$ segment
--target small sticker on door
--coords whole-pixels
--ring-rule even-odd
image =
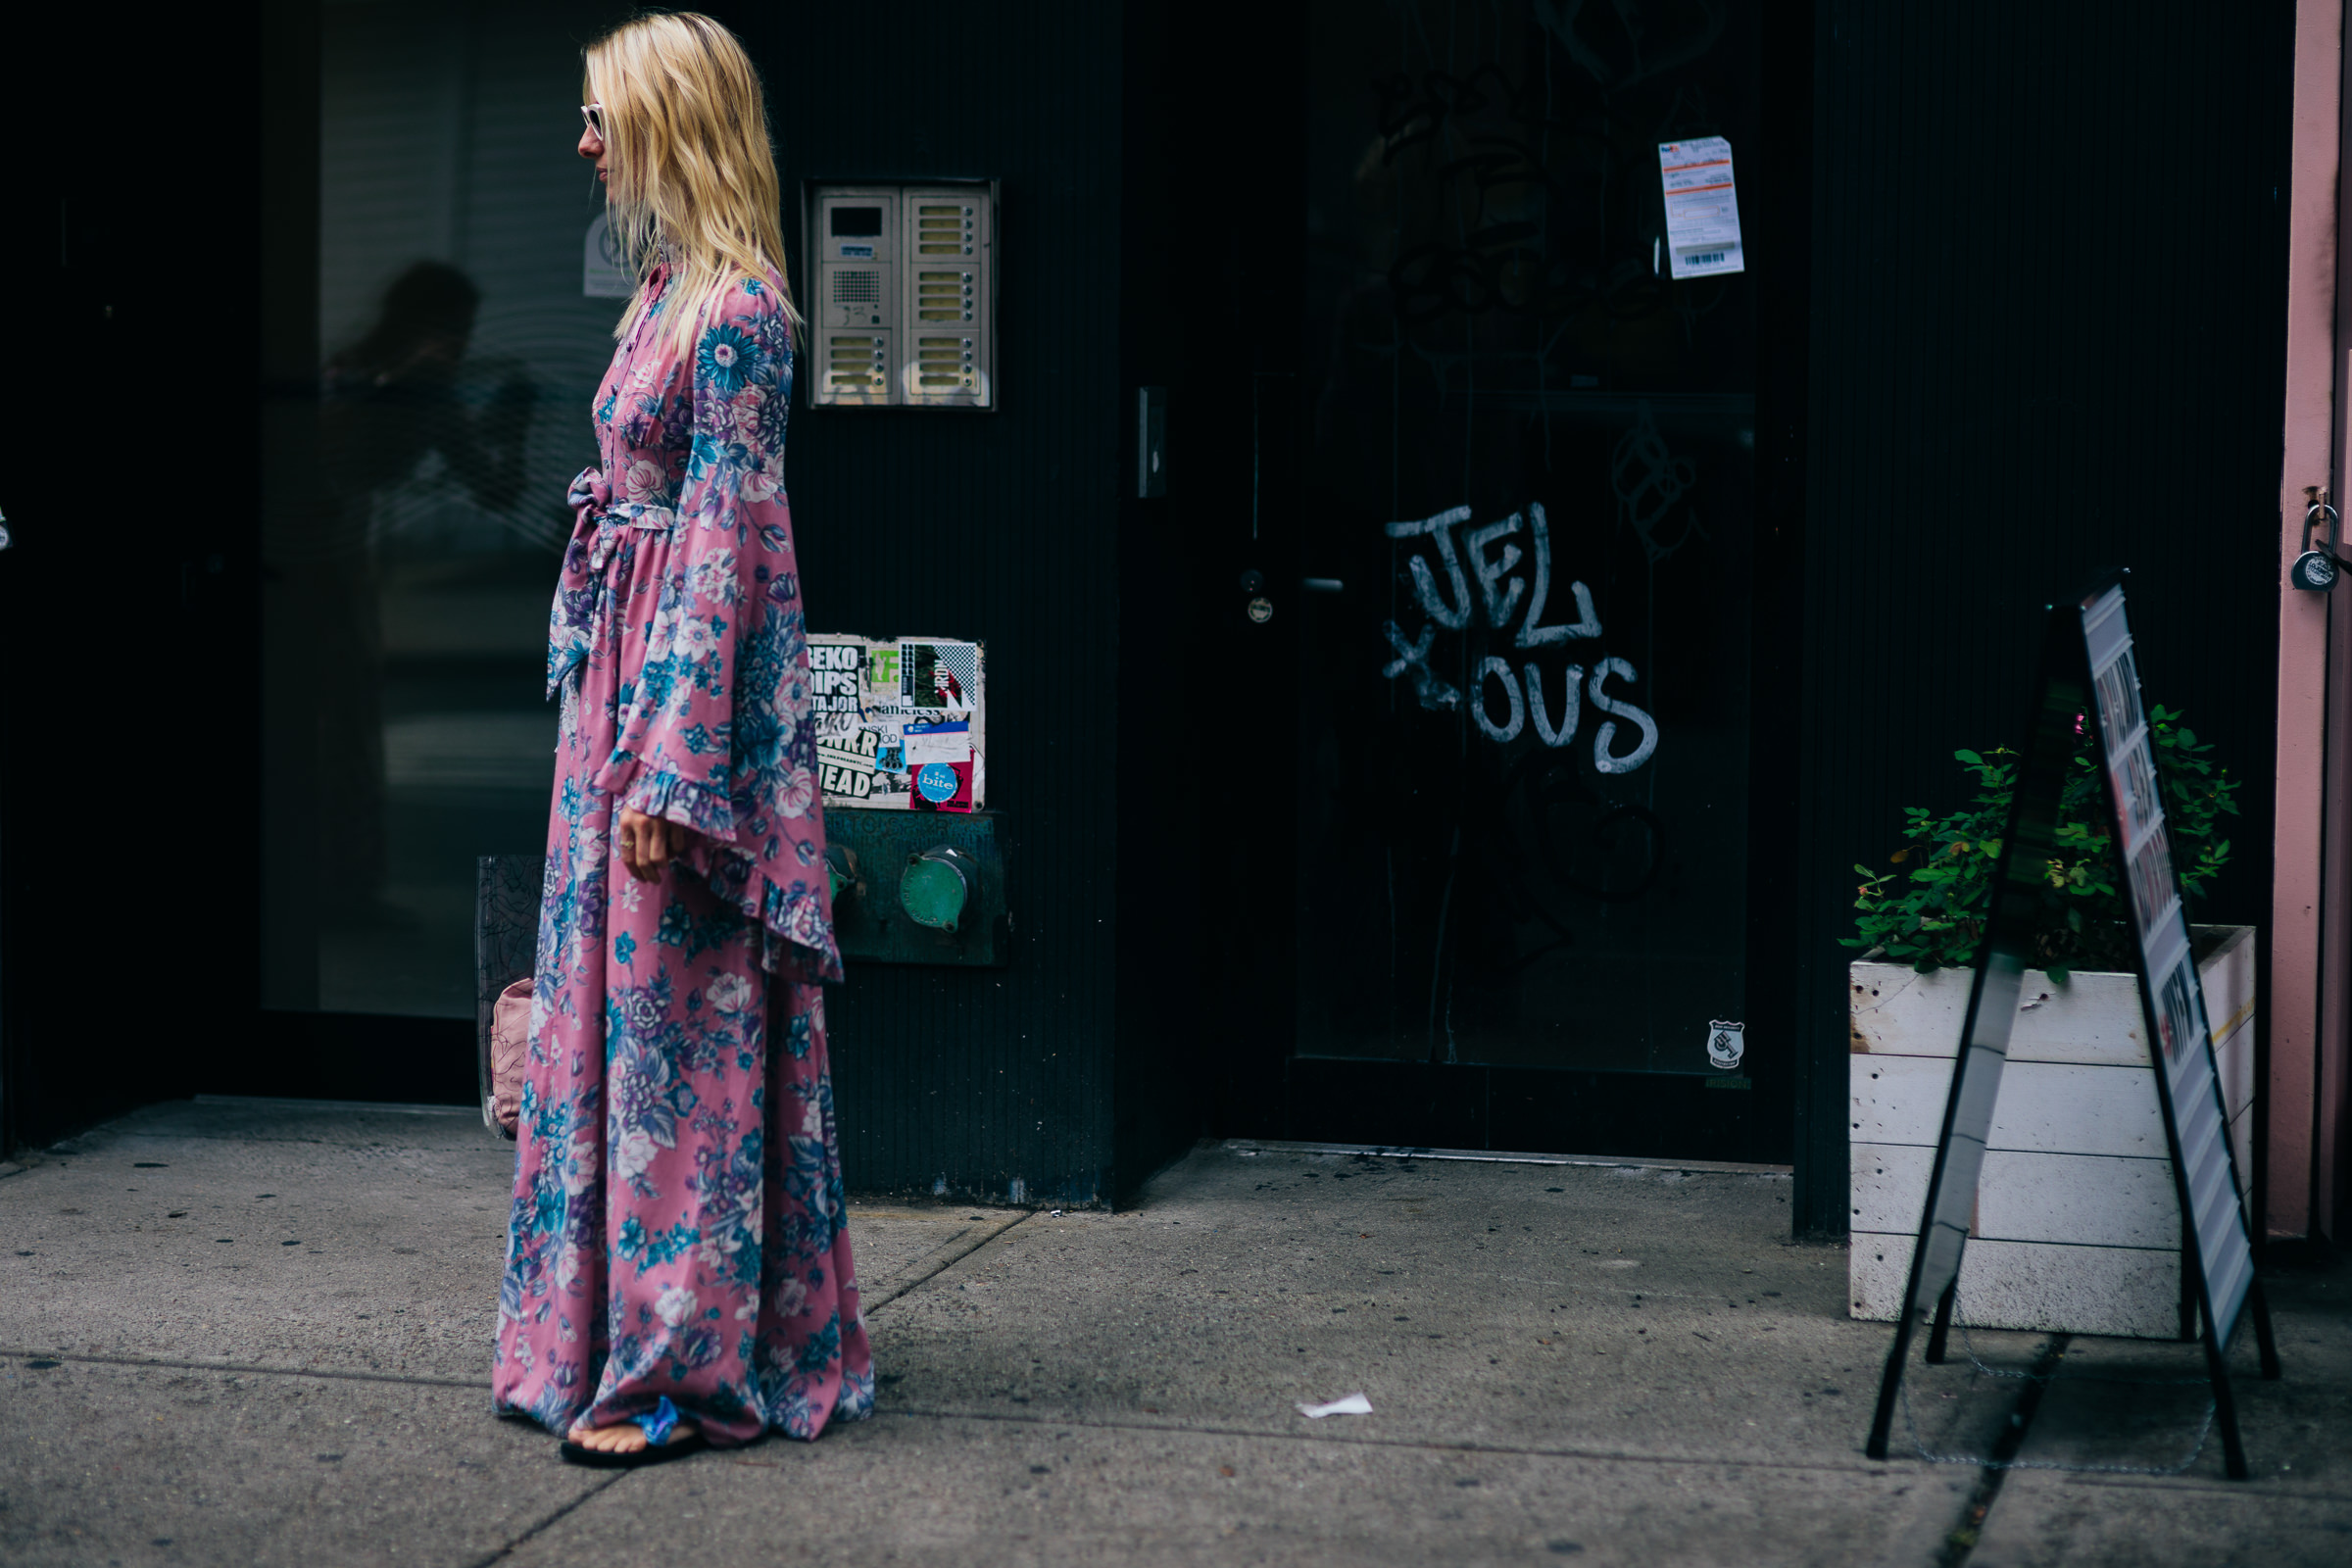
[[[1742,1022],[1716,1020],[1709,1023],[1706,1049],[1709,1061],[1719,1071],[1730,1071],[1739,1067],[1743,1057],[1744,1046],[1744,1026]]]

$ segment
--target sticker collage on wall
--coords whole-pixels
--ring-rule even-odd
[[[820,788],[827,810],[845,808],[968,812],[982,808],[985,789],[984,646],[979,643],[927,638],[884,640],[811,633],[809,640]]]

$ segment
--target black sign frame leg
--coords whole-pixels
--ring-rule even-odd
[[[1957,1276],[1939,1295],[1925,1358],[1930,1364],[1940,1364],[1945,1360],[1949,1330],[1956,1310]]]
[[[2182,1338],[2201,1337],[2230,1477],[2248,1478],[2227,1363],[2227,1349],[2242,1308],[2251,1310],[2265,1380],[2282,1375],[2265,1296],[2253,1270],[2251,1238],[2202,991],[2166,832],[2153,734],[2142,707],[2124,609],[2121,572],[2109,572],[2073,602],[2049,607],[2028,741],[2019,770],[1998,879],[1993,887],[1918,1238],[1866,1448],[1869,1458],[1885,1460],[1913,1330],[1927,1298],[1937,1301],[1926,1359],[1943,1361],[1964,1250],[2023,978],[2042,869],[2056,855],[2059,807],[2077,739],[2087,723],[2107,788],[2099,793],[2133,914],[2138,987],[2181,1221]]]

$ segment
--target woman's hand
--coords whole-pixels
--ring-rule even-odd
[[[620,812],[619,845],[622,861],[632,878],[641,882],[659,881],[670,862],[683,849],[687,829],[623,806]]]

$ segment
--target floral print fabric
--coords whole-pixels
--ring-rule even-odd
[[[665,1396],[716,1443],[751,1441],[770,1426],[804,1439],[871,1410],[874,1384],[846,1226],[819,980],[839,979],[808,711],[808,658],[781,461],[792,369],[790,332],[775,284],[744,281],[702,310],[689,353],[673,351],[664,271],[654,274],[648,301],[598,390],[593,416],[603,462],[572,485],[576,520],[551,618],[549,683],[562,714],[514,1200],[494,1367],[494,1404],[558,1431],[651,1412]],[[690,828],[686,848],[658,883],[636,883],[621,864],[614,828],[622,805]]]

